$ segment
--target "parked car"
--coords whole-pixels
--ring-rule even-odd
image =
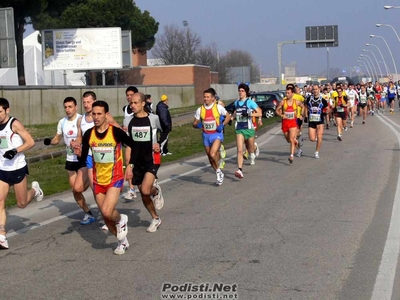
[[[261,108],[263,115],[263,117],[267,118],[271,118],[275,116],[275,110],[281,100],[281,96],[279,94],[272,92],[258,92],[250,95],[250,98]],[[231,113],[235,110],[234,103],[233,101],[232,103],[231,103],[225,107],[227,111]]]

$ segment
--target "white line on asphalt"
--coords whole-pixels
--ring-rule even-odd
[[[392,297],[394,283],[400,247],[400,217],[399,219],[400,211],[400,175],[398,178],[395,195],[389,228],[386,241],[374,287],[371,299],[374,300],[390,300]],[[399,143],[400,145],[400,135],[397,130],[380,116],[376,116],[393,131],[397,137]]]
[[[74,215],[83,212],[79,209],[74,211],[58,216],[37,224],[29,226],[17,231],[11,231],[7,234],[7,238],[13,237],[13,236],[25,233],[26,232],[57,221]],[[172,176],[166,179],[158,182],[159,184],[163,184],[179,178],[196,172],[211,166],[208,163],[208,165],[201,167],[196,168],[192,170],[178,175]],[[266,133],[271,135],[265,140],[257,144],[260,146],[262,146],[270,141],[281,131],[280,129],[272,132],[273,128]],[[97,208],[97,204],[93,204],[88,206],[91,208]],[[225,160],[230,160],[236,157],[238,155],[235,155]]]

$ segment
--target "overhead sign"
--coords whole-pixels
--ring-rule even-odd
[[[42,30],[42,44],[43,66],[43,70],[95,70],[120,69],[123,67],[122,56],[121,27],[109,27],[107,28],[89,28]]]
[[[16,68],[16,49],[14,25],[14,17],[13,8],[0,8],[0,68]]]
[[[338,25],[329,25],[327,26],[309,26],[305,28],[306,34],[306,48],[311,48],[332,47],[338,47],[339,43],[338,42]],[[324,40],[332,40],[326,43]]]
[[[131,31],[129,30],[125,30],[121,32],[122,44],[122,55],[123,65],[123,69],[128,69],[132,68],[132,46]]]

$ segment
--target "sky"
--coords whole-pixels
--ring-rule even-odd
[[[305,27],[311,26],[338,25],[339,46],[330,48],[330,68],[338,68],[348,73],[342,73],[349,76],[350,68],[361,65],[357,60],[360,54],[369,55],[379,74],[379,69],[371,52],[362,53],[362,49],[372,50],[380,63],[381,70],[385,73],[385,67],[377,48],[373,46],[366,47],[364,43],[371,43],[377,45],[382,53],[390,73],[394,73],[394,67],[387,47],[382,38],[370,38],[371,33],[385,38],[396,60],[400,63],[400,57],[395,55],[400,52],[400,43],[393,29],[389,27],[375,27],[376,23],[390,24],[400,35],[400,9],[394,9],[384,10],[383,5],[400,6],[400,0],[339,0],[333,1],[319,0],[287,0],[283,1],[275,0],[203,0],[199,1],[191,0],[136,0],[136,4],[142,11],[147,10],[160,23],[158,35],[162,34],[164,26],[172,24],[183,26],[183,21],[187,21],[192,30],[201,36],[203,46],[215,42],[221,55],[232,49],[246,50],[253,56],[255,63],[261,66],[262,74],[278,76],[277,42],[300,40],[305,40]],[[282,60],[283,64],[297,63],[297,74],[304,75],[326,72],[327,64],[327,48],[311,49],[306,48],[305,44],[289,44],[282,47]],[[366,72],[363,62],[360,69]],[[32,28],[27,28],[27,33],[32,32]]]

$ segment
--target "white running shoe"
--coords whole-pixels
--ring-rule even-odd
[[[117,234],[117,238],[120,242],[121,241],[127,236],[128,230],[128,226],[127,224],[128,220],[128,216],[124,214],[120,214],[121,217],[120,221],[116,223]]]
[[[108,231],[109,230],[107,225],[105,224],[101,226],[101,230],[106,231]]]
[[[44,196],[42,189],[40,187],[39,183],[37,181],[33,181],[32,183],[32,187],[35,191],[35,195],[34,196],[38,202],[42,201]]]
[[[1,238],[0,239],[0,249],[9,249],[9,247],[8,242],[6,237],[5,236]]]
[[[162,209],[164,204],[164,199],[162,193],[162,191],[160,185],[156,182],[152,185],[157,189],[158,193],[157,195],[154,195],[153,194],[152,199],[154,203],[155,209],[158,210]]]
[[[255,159],[256,155],[254,153],[250,153],[250,165],[255,165]]]
[[[225,157],[226,159],[226,151],[223,144],[221,144],[220,149],[220,157],[224,159]]]
[[[217,178],[216,185],[220,186],[221,185],[222,185],[224,178],[224,173],[221,171],[218,172],[217,170],[216,174]]]
[[[152,219],[152,221],[149,227],[147,228],[147,232],[151,233],[156,232],[159,226],[161,225],[162,221],[160,218],[155,218],[157,219]]]
[[[255,147],[255,156],[258,157],[260,153],[260,151],[257,143],[256,142],[254,143]]]
[[[121,255],[125,253],[125,252],[129,247],[129,243],[126,237],[124,239],[118,242],[118,246],[117,247],[114,251],[114,254],[117,255]]]
[[[134,190],[130,189],[128,189],[130,190],[123,195],[124,199],[129,200],[134,200],[132,199],[137,198],[136,192],[134,188]]]
[[[302,155],[302,151],[303,153],[302,149],[298,149],[296,156],[299,157],[303,156]]]
[[[314,158],[315,157],[317,159],[321,158],[319,156],[319,152],[315,152]]]
[[[235,176],[240,179],[242,179],[244,177],[243,172],[239,169],[235,172]]]

